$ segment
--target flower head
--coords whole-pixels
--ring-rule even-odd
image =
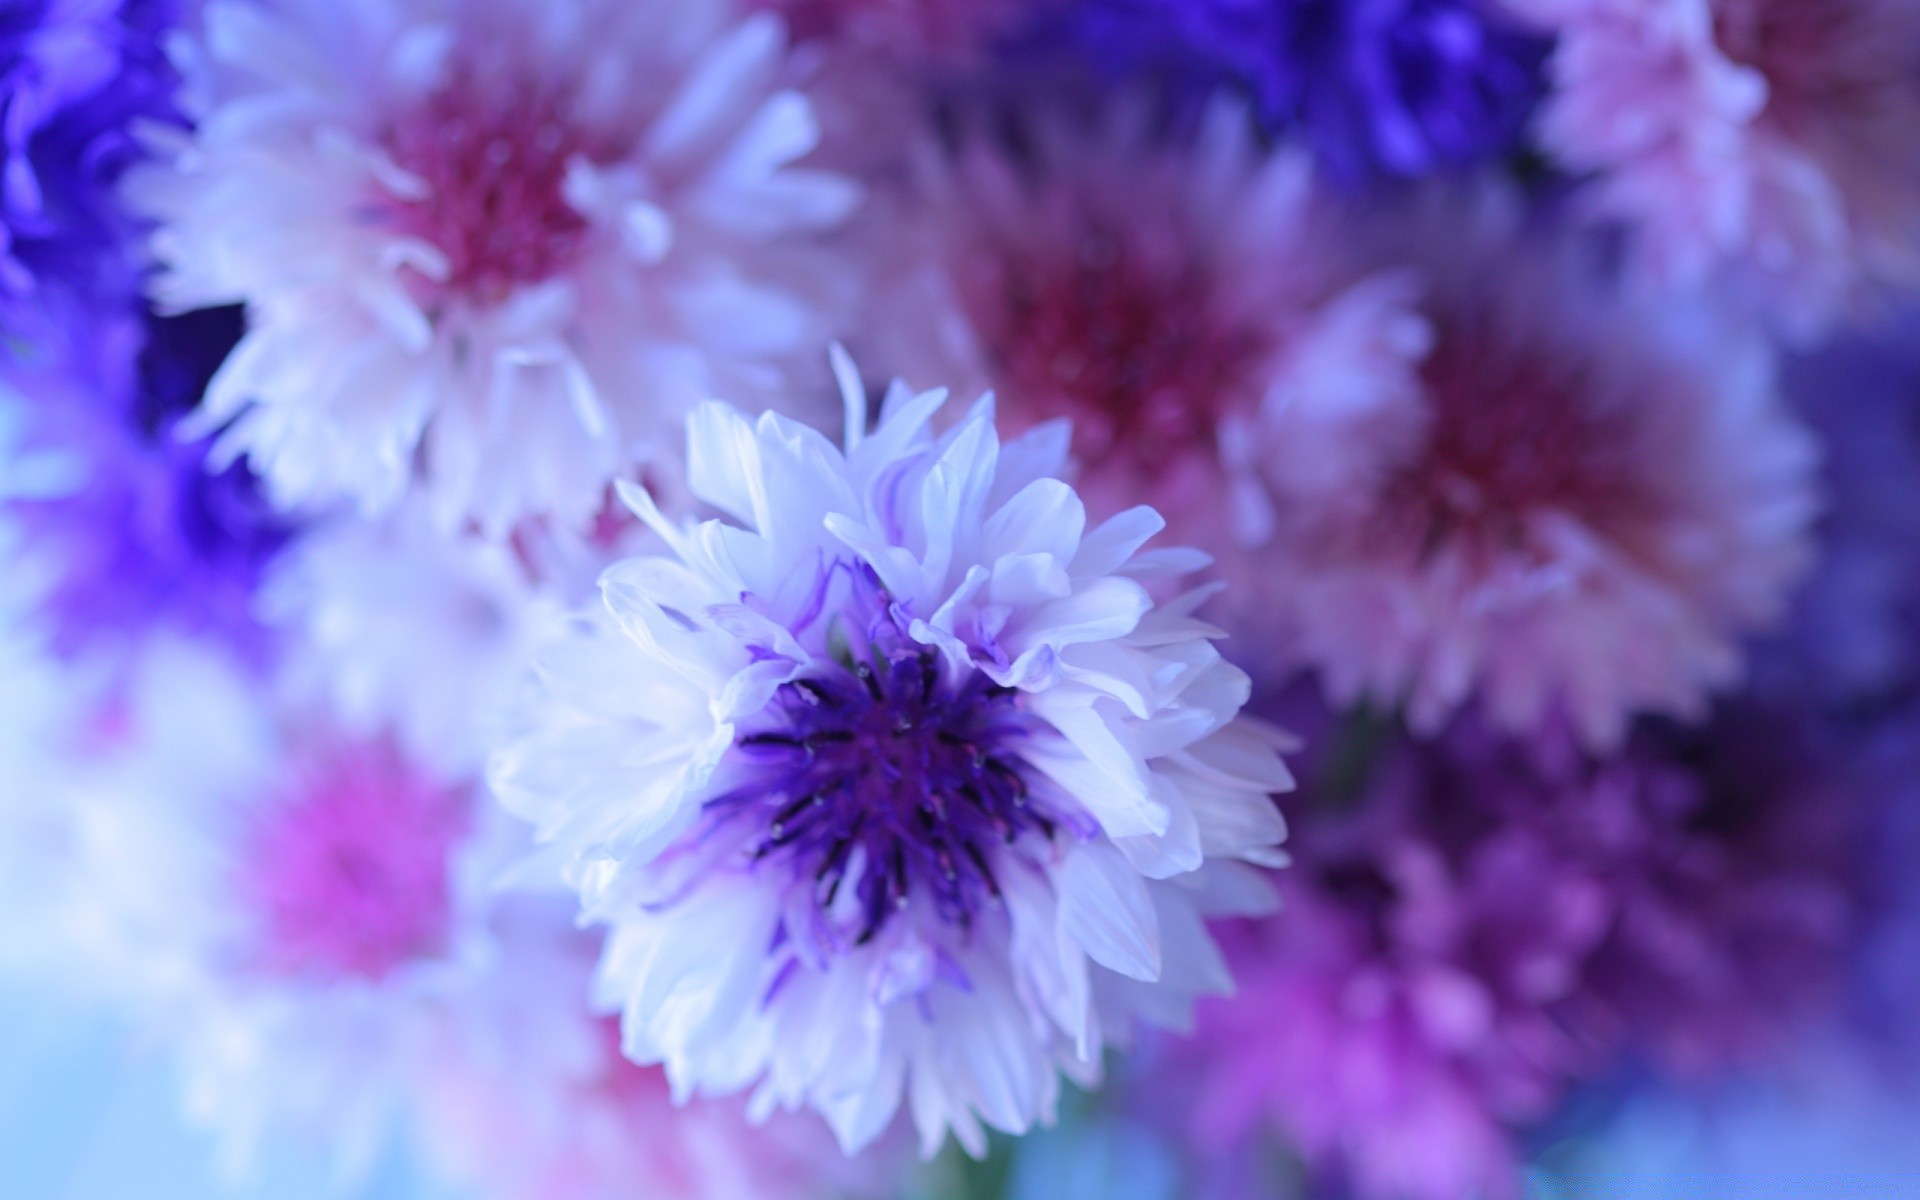
[[[1513,149],[1540,92],[1546,41],[1520,25],[1497,4],[1474,0],[1094,0],[1071,8],[1067,34],[1111,71],[1158,73],[1190,95],[1208,95],[1227,85],[1250,95],[1256,115],[1269,129],[1297,132],[1328,172],[1348,183],[1423,176],[1473,164]]]
[[[1403,271],[1352,272],[1338,250],[1343,235],[1304,158],[1259,150],[1239,104],[1213,105],[1191,136],[1155,134],[1137,106],[1094,126],[1053,111],[1031,118],[1019,150],[986,132],[971,131],[952,158],[930,158],[922,183],[893,210],[889,233],[908,248],[883,260],[884,284],[868,335],[882,360],[902,375],[930,370],[999,390],[1002,421],[1017,431],[1063,417],[1073,420],[1076,486],[1096,518],[1145,501],[1165,517],[1174,536],[1213,555],[1231,586],[1223,604],[1254,603],[1267,569],[1251,552],[1272,534],[1273,506],[1263,474],[1282,474],[1300,489],[1312,476],[1332,492],[1346,487],[1344,468],[1327,456],[1327,438],[1294,456],[1291,442],[1257,437],[1267,411],[1294,411],[1309,399],[1362,443],[1401,436],[1376,418],[1403,409],[1428,338]]]
[[[1920,280],[1920,248],[1910,213],[1920,201],[1920,165],[1908,133],[1920,115],[1920,80],[1911,67],[1920,51],[1920,14],[1902,0],[1519,0],[1515,4],[1559,39],[1550,68],[1556,85],[1539,126],[1546,146],[1569,167],[1596,175],[1592,203],[1603,215],[1627,224],[1638,264],[1669,287],[1718,286],[1737,301],[1755,303],[1789,334],[1806,340],[1824,333],[1872,288]]]
[[[1563,731],[1514,744],[1468,717],[1427,745],[1391,736],[1352,804],[1331,769],[1310,780],[1312,810],[1296,822],[1296,867],[1281,880],[1286,918],[1232,927],[1223,937],[1241,986],[1233,999],[1202,1005],[1197,1041],[1172,1053],[1170,1070],[1200,1080],[1198,1101],[1180,1114],[1203,1144],[1221,1149],[1272,1128],[1321,1173],[1372,1197],[1519,1195],[1515,1133],[1540,1125],[1572,1087],[1640,1056],[1688,1083],[1766,1060],[1835,987],[1857,900],[1848,862],[1852,817],[1798,719],[1744,710],[1724,713],[1706,733],[1649,730],[1614,761],[1590,760]]]
[[[1359,422],[1337,392],[1301,391],[1294,404],[1265,411],[1250,458],[1263,463],[1340,463],[1335,482],[1282,469],[1264,472],[1277,511],[1270,563],[1290,581],[1271,607],[1287,631],[1286,655],[1315,667],[1336,702],[1406,703],[1413,724],[1430,731],[1475,694],[1500,726],[1525,731],[1561,710],[1592,746],[1617,745],[1635,711],[1698,715],[1708,694],[1740,675],[1742,636],[1775,619],[1808,560],[1807,536],[1815,508],[1813,443],[1780,403],[1765,346],[1697,309],[1640,305],[1602,289],[1572,246],[1547,233],[1523,232],[1498,202],[1452,209],[1448,221],[1410,222],[1412,250],[1386,256],[1415,273],[1431,344],[1418,361],[1417,383]]]
[[[27,320],[26,300],[40,298],[47,287],[91,298],[126,300],[138,291],[133,222],[118,207],[112,191],[121,173],[139,156],[132,126],[142,120],[171,118],[172,75],[160,45],[174,7],[170,0],[18,0],[0,14],[0,246],[0,297],[4,297],[7,329]]]
[[[178,1055],[188,1114],[220,1135],[226,1152],[244,1165],[267,1130],[320,1138],[349,1170],[364,1167],[393,1127],[437,1023],[470,992],[485,954],[491,886],[499,861],[490,858],[472,779],[449,778],[408,759],[390,736],[351,734],[280,678],[237,672],[224,655],[172,640],[151,646],[117,699],[109,737],[73,766],[58,798],[69,911],[59,916],[70,937],[63,968]]]
[[[239,351],[215,381],[198,420],[228,455],[247,454],[281,504],[349,495],[371,510],[389,508],[416,482],[446,525],[471,519],[496,536],[530,513],[580,527],[597,511],[606,482],[652,451],[697,398],[719,390],[762,399],[779,394],[786,355],[822,333],[805,288],[803,235],[838,219],[854,197],[845,181],[791,166],[816,140],[807,101],[780,87],[782,32],[770,15],[735,21],[724,2],[544,4],[518,0],[409,0],[384,8],[299,0],[262,6],[214,0],[188,60],[195,133],[172,146],[168,163],[135,174],[132,195],[162,223],[153,244],[167,268],[155,291],[173,307],[245,301],[252,323]]]
[[[872,1140],[907,1097],[929,1150],[951,1129],[970,1150],[983,1149],[981,1122],[1015,1132],[1050,1116],[1062,1067],[1085,1079],[1132,1015],[1179,1021],[1191,996],[1227,984],[1199,915],[1261,901],[1265,885],[1234,860],[1271,861],[1283,827],[1268,794],[1289,785],[1275,730],[1236,717],[1248,681],[1220,659],[1190,611],[1199,594],[1154,603],[1196,559],[1190,552],[1139,550],[1162,521],[1135,508],[1089,531],[1081,501],[1062,481],[1063,431],[1051,428],[1001,446],[988,400],[937,439],[927,426],[945,395],[894,388],[872,433],[852,364],[839,360],[849,415],[846,450],[778,416],[751,421],[718,403],[696,409],[689,428],[690,487],[727,518],[675,528],[635,489],[627,497],[673,552],[619,563],[603,576],[604,613],[555,647],[545,668],[550,695],[527,737],[496,759],[493,785],[508,807],[532,820],[592,917],[611,926],[598,995],[623,1011],[626,1052],[640,1062],[662,1062],[679,1093],[758,1087],[758,1107],[812,1105],[851,1148]]]

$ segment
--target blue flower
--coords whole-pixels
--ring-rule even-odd
[[[1348,183],[1425,176],[1500,155],[1514,148],[1540,90],[1547,42],[1503,19],[1478,0],[1088,0],[1074,11],[1069,37],[1108,72],[1160,74],[1183,93],[1206,93],[1228,85],[1248,92],[1267,127],[1300,135],[1334,176]]]
[[[140,154],[133,127],[143,119],[165,120],[171,117],[173,76],[160,45],[172,7],[161,0],[14,0],[0,8],[0,303],[7,303],[7,327],[26,317],[25,301],[52,285],[88,297],[126,297],[139,283],[133,224],[117,204],[114,189],[122,170]]]

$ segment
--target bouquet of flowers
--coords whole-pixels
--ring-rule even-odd
[[[1913,0],[0,0],[0,969],[105,1012],[178,1067],[183,1110],[243,1173],[266,1138],[309,1139],[351,1183],[396,1148],[465,1194],[501,1200],[948,1198],[1502,1200],[1644,1103],[1697,1104],[1730,1082],[1846,1075],[1897,1095],[1916,1068],[1920,714],[1920,12]]]

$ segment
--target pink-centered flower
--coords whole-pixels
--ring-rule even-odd
[[[1261,560],[1271,573],[1258,633],[1277,633],[1284,659],[1313,666],[1335,703],[1403,704],[1416,728],[1431,731],[1474,696],[1499,726],[1522,732],[1564,712],[1591,746],[1617,745],[1635,712],[1697,716],[1709,695],[1740,677],[1743,637],[1775,619],[1806,564],[1815,497],[1813,442],[1779,401],[1767,347],[1699,309],[1636,302],[1604,290],[1574,245],[1546,232],[1525,232],[1497,196],[1445,206],[1408,218],[1380,259],[1412,273],[1427,338],[1412,388],[1389,394],[1391,403],[1357,414],[1337,389],[1301,389],[1293,406],[1268,410],[1246,450],[1274,498],[1275,533]]]
[[[448,1007],[469,994],[487,944],[486,909],[498,860],[490,858],[472,780],[450,777],[407,757],[391,736],[354,734],[284,679],[246,676],[205,648],[162,642],[146,651],[124,692],[110,738],[73,766],[64,796],[62,873],[69,879],[72,971],[178,1056],[188,1115],[219,1133],[226,1153],[244,1163],[267,1131],[314,1137],[336,1152],[348,1171],[368,1165],[405,1107],[411,1075]]]
[[[790,357],[827,336],[807,239],[845,214],[856,196],[847,181],[794,165],[817,140],[809,102],[783,84],[784,36],[777,17],[739,17],[725,1],[549,4],[518,0],[422,0],[343,6],[321,0],[214,0],[182,50],[194,133],[166,140],[164,164],[135,173],[131,193],[161,223],[153,244],[166,267],[155,293],[173,308],[245,301],[250,331],[211,387],[199,421],[229,456],[245,454],[283,505],[350,497],[367,509],[387,509],[417,485],[445,525],[474,521],[496,536],[530,514],[580,528],[598,511],[607,482],[675,441],[670,433],[694,402],[719,390],[753,403],[786,394]]]
[[[345,743],[329,741],[301,749],[297,760],[284,765],[284,789],[252,815],[240,846],[235,900],[257,918],[254,965],[270,974],[380,980],[409,961],[436,958],[448,950],[453,922],[448,859],[472,822],[467,797],[460,789],[436,783],[405,762],[390,739]]]
[[[880,195],[879,297],[862,342],[882,368],[914,381],[925,375],[996,389],[1003,422],[1019,430],[1064,417],[1073,421],[1076,486],[1096,515],[1148,502],[1165,517],[1174,536],[1209,552],[1230,582],[1227,605],[1264,606],[1269,572],[1249,554],[1272,535],[1275,513],[1269,474],[1296,488],[1346,489],[1352,459],[1382,452],[1406,439],[1388,416],[1404,409],[1427,338],[1404,271],[1354,272],[1339,251],[1341,232],[1303,154],[1263,152],[1242,107],[1222,101],[1190,135],[1157,132],[1141,104],[1096,122],[1052,112],[1024,121],[1019,149],[984,127],[965,132],[956,151],[923,153],[917,186]],[[1340,437],[1263,439],[1258,432],[1269,420],[1308,407],[1316,423],[1339,425]]]

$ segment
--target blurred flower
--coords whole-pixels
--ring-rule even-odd
[[[1187,146],[1156,147],[1137,110],[1099,126],[1036,117],[1018,154],[978,133],[913,192],[886,202],[870,338],[881,361],[904,373],[936,371],[998,387],[1013,428],[1073,417],[1082,494],[1097,517],[1145,500],[1166,515],[1176,536],[1209,550],[1232,587],[1210,610],[1276,672],[1311,665],[1337,701],[1409,702],[1414,722],[1429,730],[1476,693],[1506,727],[1522,730],[1564,708],[1596,747],[1617,741],[1636,710],[1689,715],[1740,674],[1739,636],[1775,618],[1805,559],[1813,500],[1811,444],[1777,404],[1767,346],[1699,311],[1612,296],[1572,241],[1522,230],[1516,198],[1503,192],[1412,201],[1373,223],[1337,220],[1299,158],[1257,156],[1232,105],[1217,105]]]
[[[1347,183],[1435,174],[1499,156],[1515,148],[1542,86],[1540,69],[1548,43],[1511,20],[1499,4],[1473,0],[1087,0],[1070,10],[1069,34],[1112,72],[1156,71],[1190,94],[1208,95],[1227,84],[1249,96],[1262,123],[1271,130],[1296,132],[1332,176]]]
[[[1431,340],[1413,389],[1379,393],[1390,402],[1358,420],[1339,390],[1302,388],[1288,408],[1268,408],[1245,455],[1263,468],[1278,514],[1267,570],[1287,584],[1265,594],[1287,658],[1314,666],[1335,703],[1401,704],[1417,729],[1431,731],[1474,695],[1497,725],[1521,733],[1563,712],[1595,749],[1618,744],[1634,712],[1699,716],[1709,693],[1740,678],[1741,637],[1776,620],[1807,561],[1815,505],[1813,442],[1779,402],[1767,347],[1700,310],[1633,303],[1605,292],[1571,243],[1524,229],[1499,195],[1433,204],[1423,216],[1401,213],[1382,260],[1414,273]],[[1318,461],[1319,472],[1287,469]]]
[[[1404,271],[1354,272],[1339,252],[1340,234],[1302,156],[1262,154],[1237,104],[1214,105],[1191,138],[1158,138],[1137,106],[1092,125],[1054,113],[1029,118],[1017,148],[982,130],[970,131],[951,160],[930,157],[918,186],[886,209],[873,310],[867,325],[875,359],[906,377],[947,377],[998,390],[1000,413],[1016,431],[1062,417],[1072,418],[1078,488],[1096,519],[1147,502],[1168,520],[1172,536],[1210,552],[1231,584],[1225,604],[1266,605],[1272,570],[1251,551],[1272,535],[1274,515],[1266,474],[1345,488],[1344,457],[1385,453],[1401,434],[1375,417],[1407,409],[1429,335],[1412,308],[1417,297]],[[1293,411],[1309,402],[1346,435],[1293,442],[1259,437],[1266,414]]]
[[[252,613],[254,592],[267,564],[287,541],[294,525],[268,508],[243,464],[209,470],[206,443],[180,437],[180,415],[198,401],[207,381],[241,332],[234,310],[216,310],[171,319],[111,310],[63,321],[63,331],[0,367],[0,404],[10,406],[19,429],[16,458],[29,462],[0,501],[22,533],[20,551],[52,576],[36,607],[56,652],[71,657],[91,651],[122,652],[159,630],[215,637],[244,652],[259,652],[264,639]]]
[[[495,760],[494,787],[509,808],[531,820],[583,899],[585,916],[612,926],[597,993],[624,1013],[625,1051],[639,1063],[663,1062],[678,1095],[759,1085],[755,1108],[815,1106],[851,1149],[871,1141],[907,1099],[929,1153],[952,1131],[970,1152],[984,1151],[982,1122],[1015,1133],[1052,1116],[1062,1069],[1091,1080],[1103,1044],[1124,1034],[1132,1016],[1180,1021],[1193,995],[1229,985],[1200,915],[1259,906],[1269,891],[1238,859],[1273,863],[1283,826],[1267,794],[1289,786],[1278,731],[1236,717],[1248,680],[1220,659],[1189,612],[1198,593],[1156,606],[1147,588],[1169,589],[1196,557],[1180,550],[1139,551],[1162,521],[1137,508],[1088,531],[1080,499],[1062,482],[1063,430],[1000,444],[985,400],[938,440],[927,429],[945,394],[892,389],[873,432],[853,365],[839,358],[849,430],[845,453],[811,430],[770,414],[756,424],[719,403],[696,409],[688,433],[691,488],[728,518],[676,529],[634,488],[624,494],[674,553],[623,561],[603,576],[604,610],[546,656],[550,696],[527,737]]]
[[[270,972],[296,976],[357,976],[375,981],[414,957],[435,954],[443,946],[450,917],[446,858],[468,823],[459,793],[418,776],[387,740],[357,745],[321,745],[288,765],[289,793],[255,820],[246,843],[238,899],[261,917],[261,935],[255,961]]]
[[[1230,1147],[1271,1124],[1329,1179],[1346,1179],[1362,1196],[1442,1198],[1517,1195],[1515,1131],[1544,1121],[1570,1087],[1641,1054],[1690,1083],[1777,1052],[1797,1023],[1835,995],[1841,953],[1857,909],[1848,863],[1852,815],[1802,726],[1765,715],[1734,711],[1704,734],[1648,731],[1614,762],[1586,760],[1566,735],[1508,743],[1471,720],[1456,723],[1438,743],[1391,742],[1351,810],[1335,807],[1327,778],[1319,780],[1318,809],[1296,820],[1297,867],[1281,880],[1285,917],[1233,928],[1225,941],[1241,988],[1232,1000],[1203,1005],[1198,1039],[1170,1070],[1202,1075],[1191,1128],[1204,1145]]]
[[[18,334],[22,325],[44,315],[34,302],[49,285],[92,299],[125,300],[138,290],[133,222],[117,206],[112,190],[123,170],[139,157],[132,127],[141,120],[171,120],[172,76],[159,43],[175,6],[170,0],[11,0],[0,17],[0,246],[0,333]]]
[[[499,865],[479,838],[472,783],[439,777],[407,760],[389,737],[365,739],[340,732],[320,706],[232,669],[224,657],[184,642],[164,642],[146,652],[92,753],[74,762],[56,804],[63,827],[60,870],[71,880],[72,911],[58,915],[67,941],[57,969],[120,1008],[144,1033],[176,1051],[189,1116],[216,1131],[230,1160],[244,1169],[268,1129],[320,1140],[350,1174],[366,1167],[392,1130],[433,1023],[468,990],[486,950],[485,906]]]
[[[1920,156],[1909,134],[1920,114],[1920,11],[1904,0],[1509,0],[1559,38],[1551,67],[1555,88],[1540,121],[1543,142],[1568,168],[1597,174],[1592,204],[1629,227],[1636,259],[1656,280],[1679,286],[1719,285],[1732,303],[1756,304],[1797,339],[1815,338],[1860,301],[1868,286],[1920,283],[1920,234],[1913,215],[1920,204]]]
[[[283,506],[347,494],[369,510],[390,509],[415,479],[446,526],[470,519],[499,536],[528,513],[583,527],[598,509],[607,482],[658,449],[695,400],[717,392],[763,400],[782,394],[788,356],[826,336],[809,296],[801,236],[837,221],[855,198],[846,181],[792,165],[813,147],[816,129],[806,100],[779,87],[783,49],[779,21],[766,15],[735,22],[724,3],[401,0],[391,5],[212,0],[186,61],[197,133],[169,144],[170,163],[134,174],[132,196],[163,223],[153,245],[168,268],[154,288],[174,308],[246,301],[252,326],[212,387],[194,428],[220,434],[222,455],[247,454]]]
[[[585,1004],[599,940],[573,928],[564,901],[518,896],[505,904],[494,923],[500,951],[472,1006],[443,1028],[420,1076],[418,1116],[427,1157],[448,1177],[490,1200],[620,1200],[641,1195],[696,1200],[843,1200],[848,1196],[895,1196],[905,1162],[891,1148],[845,1158],[825,1127],[809,1116],[779,1115],[758,1124],[749,1123],[741,1102],[699,1099],[676,1105],[661,1068],[636,1066],[621,1056],[616,1023],[590,1015]]]

